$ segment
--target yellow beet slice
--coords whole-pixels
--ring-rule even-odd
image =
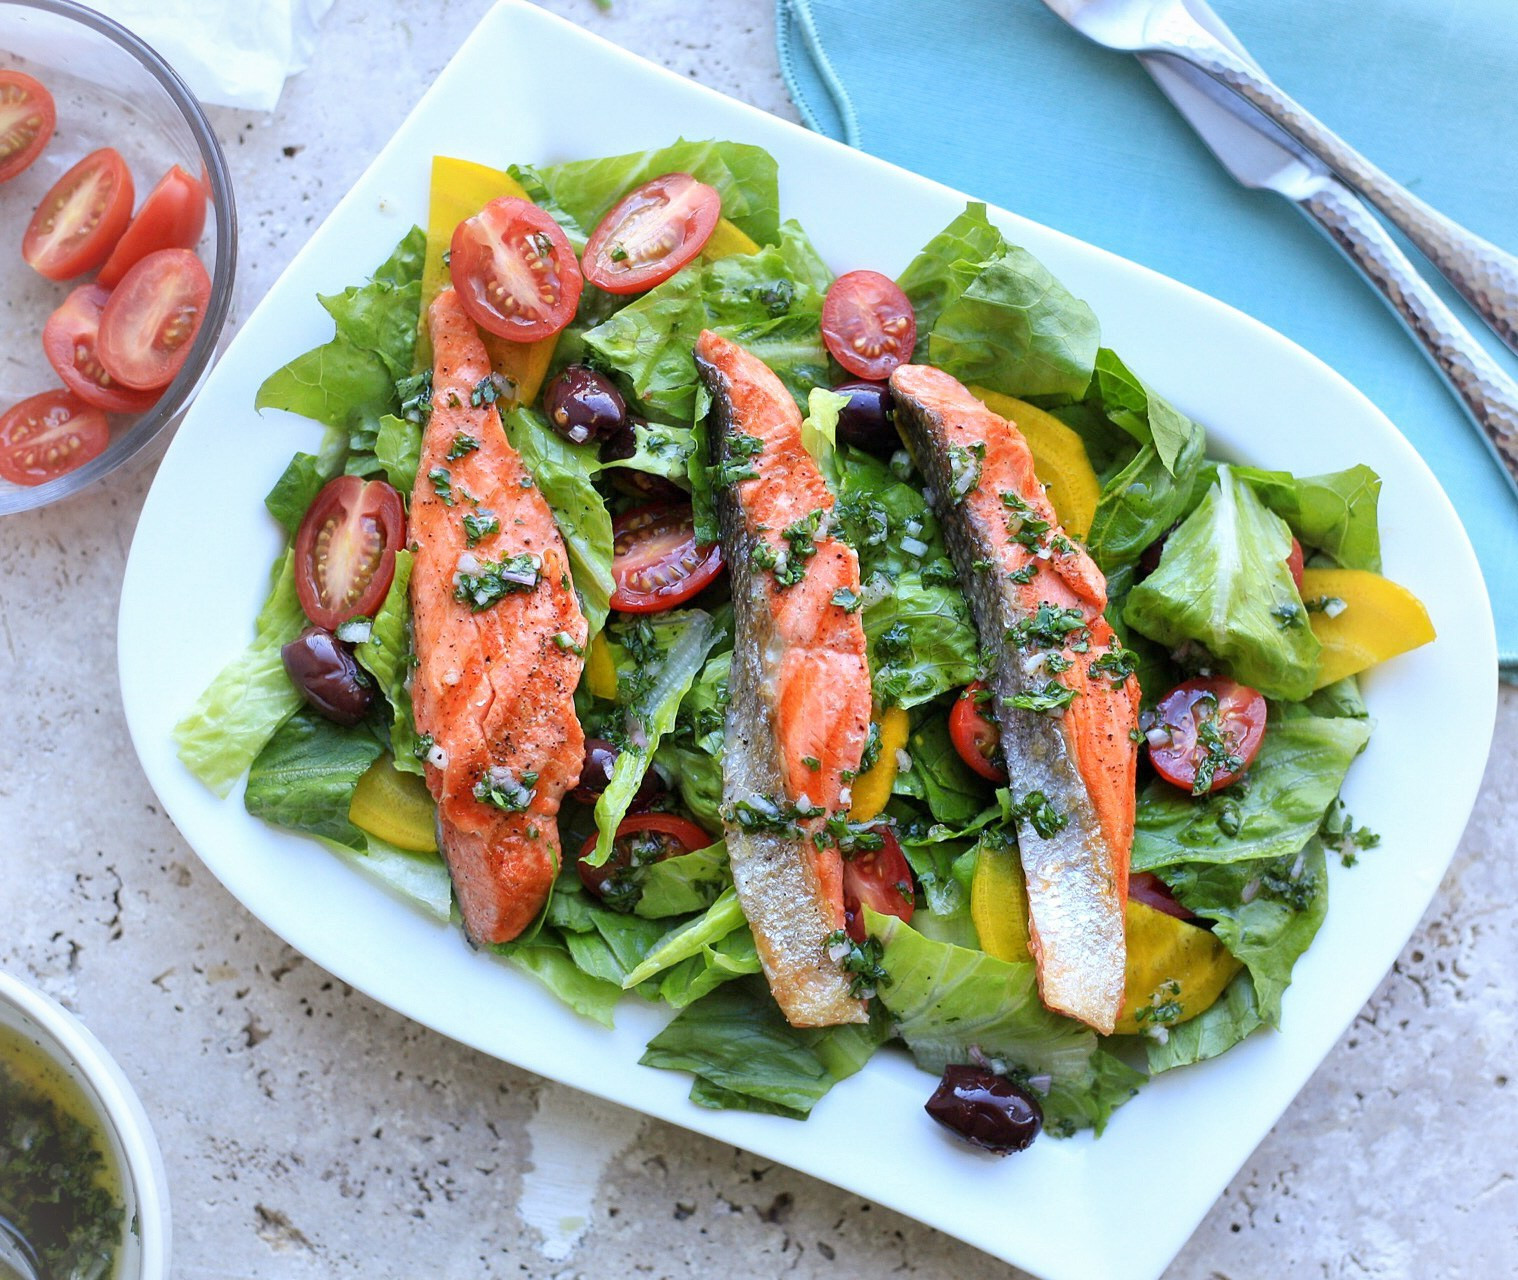
[[[1028,944],[1029,926],[1023,875],[1016,850],[1012,848],[995,849],[983,846],[978,857],[971,890],[971,916],[983,951],[997,959],[1010,962],[1025,962],[1031,959]]]
[[[905,746],[909,729],[909,716],[901,708],[891,707],[880,716],[880,750],[876,763],[853,782],[850,820],[857,822],[871,821],[882,812],[890,798],[898,770],[897,753]]]
[[[1011,421],[1027,440],[1033,456],[1035,473],[1042,483],[1064,531],[1083,539],[1090,529],[1101,493],[1101,484],[1090,462],[1079,434],[1049,413],[1015,398],[980,387],[971,386],[970,391],[996,414]]]
[[[1136,1034],[1157,1027],[1170,1027],[1196,1017],[1212,1005],[1242,966],[1211,932],[1130,898],[1126,908],[1127,962],[1123,1010],[1115,1026],[1113,1034]]]
[[[416,775],[395,770],[390,754],[383,754],[360,779],[350,802],[349,819],[355,826],[401,849],[414,852],[436,852],[436,807],[424,781]]]
[[[583,679],[587,688],[594,696],[608,700],[616,700],[618,688],[618,678],[615,662],[604,634],[599,632],[591,641],[586,656]]]
[[[731,256],[755,254],[760,251],[760,246],[737,226],[725,218],[720,218],[700,255],[704,260],[711,261]]]
[[[420,369],[431,365],[430,337],[426,320],[429,303],[449,282],[449,272],[444,257],[459,222],[476,214],[488,201],[505,195],[526,199],[528,194],[508,173],[474,162],[446,156],[433,157],[426,248],[422,277],[421,322],[414,367]],[[527,343],[516,343],[482,332],[493,370],[509,382],[513,390],[507,398],[515,403],[528,404],[536,398],[553,357],[558,335]]]
[[[1348,569],[1306,569],[1303,574],[1302,599],[1315,607],[1310,613],[1311,626],[1322,648],[1315,688],[1320,688],[1435,640],[1436,634],[1425,607],[1408,589],[1371,571]]]

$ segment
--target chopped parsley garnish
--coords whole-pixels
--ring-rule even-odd
[[[802,757],[801,761],[805,767],[814,772],[821,770],[821,762],[817,757],[808,755]]]
[[[494,513],[482,508],[477,511],[465,513],[462,517],[462,523],[465,530],[467,544],[472,547],[485,538],[499,531],[499,522]]]
[[[953,565],[948,559],[941,557],[924,565],[920,572],[921,580],[924,586],[951,586],[957,584],[958,576]],[[976,561],[973,567],[977,569],[984,563],[989,567],[990,562]]]
[[[772,545],[762,539],[756,539],[750,553],[750,564],[756,568],[766,571],[773,571],[780,563],[779,554]]]
[[[1038,574],[1038,564],[1036,560],[1031,560],[1025,565],[1019,569],[1008,572],[1007,576],[1009,581],[1017,585],[1029,585]]]
[[[460,572],[456,574],[454,598],[470,605],[472,612],[480,612],[492,606],[507,595],[533,591],[539,585],[542,561],[537,555],[523,552],[496,562],[484,562],[477,572]]]
[[[1298,912],[1307,910],[1315,899],[1320,888],[1317,873],[1303,874],[1298,855],[1297,859],[1287,858],[1278,859],[1270,868],[1263,870],[1259,878],[1259,891],[1265,893]]]
[[[839,587],[833,594],[831,598],[832,603],[850,613],[855,613],[859,611],[863,602],[862,594],[847,587]]]
[[[1091,664],[1089,670],[1092,677],[1105,676],[1109,679],[1114,687],[1122,686],[1137,670],[1138,656],[1135,652],[1119,645],[1117,645],[1096,658]]]
[[[874,852],[884,848],[885,840],[873,823],[851,822],[843,812],[830,815],[816,834],[814,841],[818,848],[836,847],[847,861],[863,853]]]
[[[877,939],[868,936],[863,943],[855,943],[844,930],[836,930],[823,940],[830,954],[847,946],[848,950],[839,960],[840,967],[851,976],[850,994],[858,998],[870,998],[879,987],[890,986],[892,979],[882,965],[883,947]]]
[[[1321,595],[1304,601],[1305,607],[1309,613],[1320,612],[1331,618],[1337,617],[1347,606],[1346,602],[1341,598],[1333,596]]]
[[[473,407],[480,407],[494,403],[505,393],[504,380],[494,373],[487,375],[476,384],[471,393],[470,402]]]
[[[418,759],[426,759],[436,746],[434,735],[426,733],[420,735],[412,750],[413,756]]]
[[[781,536],[789,545],[788,550],[772,571],[778,586],[787,587],[797,585],[804,579],[806,572],[806,561],[815,556],[817,548],[815,542],[826,513],[819,507],[786,527]]]
[[[583,655],[583,647],[575,642],[569,634],[561,631],[554,634],[552,640],[553,644],[562,651],[571,652],[578,656]]]
[[[1052,523],[1039,517],[1030,505],[1017,492],[1005,491],[1000,494],[1003,505],[1008,508],[1008,530],[1013,540],[1032,551],[1040,547],[1044,535],[1052,528]]]
[[[874,646],[876,654],[886,660],[905,656],[910,653],[911,641],[909,628],[903,622],[898,622],[876,637]]]
[[[762,794],[749,799],[737,800],[726,808],[724,816],[745,831],[793,835],[797,833],[799,820],[816,816],[822,810],[816,806],[802,807],[796,804],[784,803]]]
[[[1357,852],[1375,847],[1381,843],[1380,835],[1366,826],[1355,827],[1353,818],[1347,811],[1341,798],[1328,809],[1320,828],[1319,837],[1326,848],[1340,854],[1342,865],[1352,868],[1358,861]]]
[[[1280,629],[1285,630],[1302,627],[1305,623],[1304,609],[1296,603],[1288,602],[1274,606],[1271,610],[1271,615],[1276,619]]]
[[[1041,838],[1049,839],[1068,824],[1068,815],[1061,813],[1049,800],[1041,790],[1033,790],[1011,805],[1008,816],[1014,820],[1026,820]]]
[[[453,492],[451,473],[444,467],[435,467],[429,471],[428,478],[436,494],[443,503],[450,507],[456,505],[456,499]]]
[[[1196,774],[1192,789],[1192,795],[1202,795],[1209,792],[1218,773],[1233,774],[1243,769],[1245,764],[1243,757],[1237,753],[1238,735],[1227,735],[1220,727],[1216,718],[1217,704],[1215,697],[1203,694],[1193,705],[1193,714],[1196,718],[1198,746],[1201,750],[1201,757],[1196,764]]]
[[[1151,993],[1149,1003],[1138,1008],[1134,1015],[1135,1022],[1147,1028],[1167,1027],[1179,1019],[1183,1011],[1179,998],[1181,994],[1180,984],[1175,979],[1168,979]]]
[[[795,288],[791,282],[783,278],[777,278],[764,286],[751,289],[748,293],[767,310],[771,317],[778,317],[788,312],[794,299]]]
[[[458,432],[455,436],[445,456],[448,461],[456,460],[479,448],[479,440],[463,432]]]
[[[957,504],[979,485],[986,449],[985,442],[978,442],[967,447],[951,444],[947,448],[950,473],[949,495]]]
[[[1049,680],[1039,689],[1017,694],[1006,700],[1006,704],[1017,709],[1040,713],[1046,713],[1062,710],[1070,705],[1077,695],[1077,690],[1060,684],[1056,681]]]
[[[1017,646],[1028,649],[1059,649],[1067,646],[1079,650],[1080,644],[1088,642],[1085,617],[1078,608],[1060,608],[1041,602],[1034,614],[1017,622],[1008,632],[1008,639]]]
[[[612,246],[608,256],[612,262],[620,263],[628,260],[629,255],[622,245],[619,243]]]
[[[505,768],[494,767],[482,774],[473,788],[474,799],[509,813],[526,811],[532,801],[538,776],[536,772],[526,772],[518,777]]]
[[[743,480],[755,478],[757,473],[748,461],[763,452],[763,442],[759,438],[739,432],[730,432],[725,437],[725,458],[711,469],[711,481],[714,489],[725,489]]]
[[[433,391],[432,372],[430,368],[416,374],[399,380],[396,384],[396,396],[400,403],[400,416],[408,421],[424,425],[429,421],[432,410],[432,395]]]
[[[866,773],[878,763],[882,748],[881,730],[878,722],[871,721],[861,756],[859,770],[860,774]]]

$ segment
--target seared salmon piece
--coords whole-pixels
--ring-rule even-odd
[[[409,535],[416,557],[410,585],[417,664],[412,690],[416,728],[434,744],[426,768],[428,786],[438,805],[439,835],[467,935],[478,945],[509,942],[534,920],[551,891],[560,860],[557,818],[563,795],[578,782],[585,740],[573,704],[588,629],[574,592],[567,555],[550,508],[505,434],[497,408],[475,392],[492,370],[483,342],[450,288],[431,303],[429,319],[434,356],[432,407],[410,509]]]
[[[850,980],[830,952],[845,924],[841,855],[823,831],[828,818],[848,812],[847,787],[858,771],[870,724],[871,690],[864,633],[858,610],[860,575],[855,551],[828,533],[834,498],[801,441],[801,416],[790,394],[766,365],[734,343],[703,331],[695,350],[697,367],[714,403],[709,425],[713,460],[727,477],[716,493],[724,556],[731,574],[735,631],[724,759],[724,823],[734,881],[773,994],[792,1026],[824,1026],[868,1020],[864,1002],[850,993]]]
[[[982,644],[997,654],[988,681],[1014,800],[1019,803],[1018,836],[1029,901],[1030,944],[1045,1005],[1110,1034],[1122,1007],[1125,967],[1124,913],[1134,821],[1139,687],[1105,615],[1106,579],[1082,547],[1063,533],[1035,475],[1030,449],[1015,425],[992,412],[954,378],[929,366],[899,366],[890,379],[899,421],[927,477],[952,558],[966,591]]]

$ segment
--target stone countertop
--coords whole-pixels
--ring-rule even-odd
[[[161,447],[80,498],[5,521],[0,557],[0,715],[14,748],[0,783],[0,962],[77,1010],[120,1059],[154,1120],[169,1174],[176,1221],[175,1276],[299,1279],[735,1275],[849,1277],[893,1273],[977,1280],[1015,1273],[966,1245],[789,1169],[537,1079],[412,1024],[333,979],[251,919],[200,864],[158,807],[128,742],[116,685],[115,622],[122,565]],[[1206,1219],[1168,1274],[1178,1280],[1238,1280],[1249,1275],[1488,1278],[1518,1273],[1518,1110],[1514,1097],[1518,865],[1518,693],[1505,691],[1485,787],[1449,874],[1418,931],[1358,1019]],[[325,20],[314,65],[290,82],[275,113],[211,112],[233,168],[243,229],[234,327],[376,152],[487,6],[486,0],[400,0],[382,7],[341,0]],[[588,0],[554,0],[546,6],[639,53],[764,109],[795,118],[776,67],[769,0],[619,0],[605,13]],[[362,85],[363,111],[337,110]]]

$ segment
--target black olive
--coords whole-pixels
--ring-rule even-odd
[[[579,444],[612,436],[628,424],[628,416],[624,399],[610,379],[587,366],[575,364],[567,366],[551,379],[544,392],[543,409],[552,427],[567,440]]]
[[[357,661],[350,648],[329,631],[313,625],[308,627],[281,649],[284,666],[292,683],[308,704],[327,719],[344,726],[354,725],[364,717],[374,697],[373,682]]]
[[[1171,526],[1154,541],[1145,548],[1139,558],[1134,574],[1134,583],[1142,581],[1158,569],[1168,539],[1178,526],[1179,522]]]
[[[1043,1117],[1041,1106],[1031,1094],[1008,1079],[983,1068],[966,1065],[950,1065],[946,1069],[938,1087],[925,1105],[925,1110],[936,1121],[967,1141],[997,1154],[1004,1155],[1024,1150],[1032,1143],[1042,1129]]]
[[[587,737],[585,741],[584,756],[579,782],[571,793],[576,800],[592,806],[609,783],[620,751],[613,744],[601,738]],[[645,809],[663,792],[662,780],[651,767],[645,774],[639,789],[630,805],[630,812]]]
[[[837,423],[837,438],[839,442],[882,457],[888,457],[902,447],[894,422],[894,408],[888,384],[882,382],[852,381],[833,387],[834,392],[850,396],[849,401],[840,411]]]

